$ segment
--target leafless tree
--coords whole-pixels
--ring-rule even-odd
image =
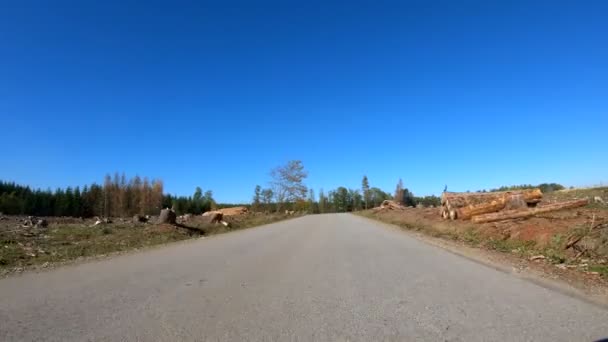
[[[284,165],[271,170],[272,184],[277,203],[277,210],[281,210],[283,205],[286,203],[291,203],[305,199],[308,190],[306,186],[303,182],[308,174],[304,169],[303,163],[299,160],[293,160]]]

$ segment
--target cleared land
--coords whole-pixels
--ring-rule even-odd
[[[86,219],[54,217],[43,218],[49,224],[45,227],[29,226],[23,224],[32,220],[22,216],[0,216],[0,275],[22,271],[31,268],[46,268],[58,263],[79,259],[102,256],[109,254],[128,251],[171,242],[232,231],[275,222],[292,217],[284,214],[248,213],[224,217],[229,226],[218,223],[210,224],[203,217],[191,215],[180,217],[177,225],[163,224],[155,224],[156,218],[151,218],[149,223],[134,223],[133,219],[113,218],[111,222],[95,225],[97,219]]]

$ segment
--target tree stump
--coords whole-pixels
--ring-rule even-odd
[[[159,220],[158,222],[162,224],[162,223],[169,224],[175,224],[176,222],[176,213],[171,209],[162,209],[160,213]]]

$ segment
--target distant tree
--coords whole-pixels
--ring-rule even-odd
[[[73,210],[72,215],[76,217],[80,217],[84,215],[82,210],[83,204],[81,192],[79,187],[77,186],[74,191],[74,199]]]
[[[399,179],[399,181],[397,185],[395,190],[393,199],[394,201],[399,203],[403,203],[404,189],[403,183],[402,179]]]
[[[189,213],[191,213],[197,215],[201,214],[203,211],[204,203],[203,192],[201,188],[197,186],[191,200]]]
[[[311,187],[309,190],[308,207],[308,212],[312,214],[314,214],[318,213],[318,209],[315,200],[315,196],[314,191]]]
[[[380,189],[376,187],[372,187],[370,190],[371,198],[371,202],[373,207],[377,207],[385,200],[391,199],[394,197],[388,193],[383,191]]]
[[[217,205],[214,199],[213,198],[213,192],[210,190],[209,190],[205,192],[204,196],[206,204],[209,208],[209,210],[213,210],[216,209]]]
[[[350,199],[348,190],[344,187],[338,187],[335,191],[333,196],[333,200],[334,210],[338,212],[344,212],[348,211],[350,202]]]
[[[368,210],[368,204],[370,203],[371,199],[371,195],[369,183],[368,179],[366,175],[364,175],[362,181],[362,186],[361,190],[363,195],[364,208]]]
[[[112,184],[112,180],[110,174],[107,174],[104,180],[103,191],[103,216],[107,217],[111,215],[112,207],[111,209],[113,187]]]
[[[410,192],[406,187],[404,190],[403,188],[403,193],[401,203],[406,206],[416,206],[416,200],[412,192]]]
[[[254,190],[254,194],[252,202],[252,209],[255,211],[259,211],[262,199],[262,194],[261,196],[262,189],[260,185],[256,185],[255,189]]]
[[[288,202],[292,202],[293,203],[306,197],[307,191],[307,187],[303,182],[306,178],[308,174],[304,169],[303,163],[299,160],[292,160],[285,165],[277,167],[271,171],[272,183],[277,201],[277,210],[281,210],[281,206]]]
[[[320,213],[324,213],[326,212],[326,208],[327,198],[325,197],[323,188],[321,188],[319,192],[319,196],[318,207]]]
[[[264,210],[270,210],[272,202],[272,200],[274,197],[274,193],[272,189],[268,188],[269,189],[264,189],[261,194],[262,196],[262,200],[264,204]]]
[[[359,191],[357,190],[350,189],[349,192],[349,197],[351,201],[350,211],[358,211],[362,209],[363,207],[363,198]]]
[[[416,204],[420,204],[426,207],[433,206],[437,207],[441,205],[441,200],[439,197],[432,195],[433,196],[415,197],[415,200],[414,198]]]

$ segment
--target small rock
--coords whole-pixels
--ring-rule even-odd
[[[531,261],[535,261],[545,259],[547,258],[543,255],[537,255],[535,256],[531,256],[529,260]]]
[[[49,266],[49,262],[46,262],[42,264],[41,267],[43,268],[47,268]]]
[[[599,196],[595,196],[594,198],[594,202],[597,203],[605,204],[605,201]]]
[[[564,270],[568,268],[567,267],[565,264],[558,264],[554,266],[556,266],[556,267]]]
[[[590,275],[599,276],[600,274],[599,272],[591,271],[587,271],[589,272],[585,272]]]

